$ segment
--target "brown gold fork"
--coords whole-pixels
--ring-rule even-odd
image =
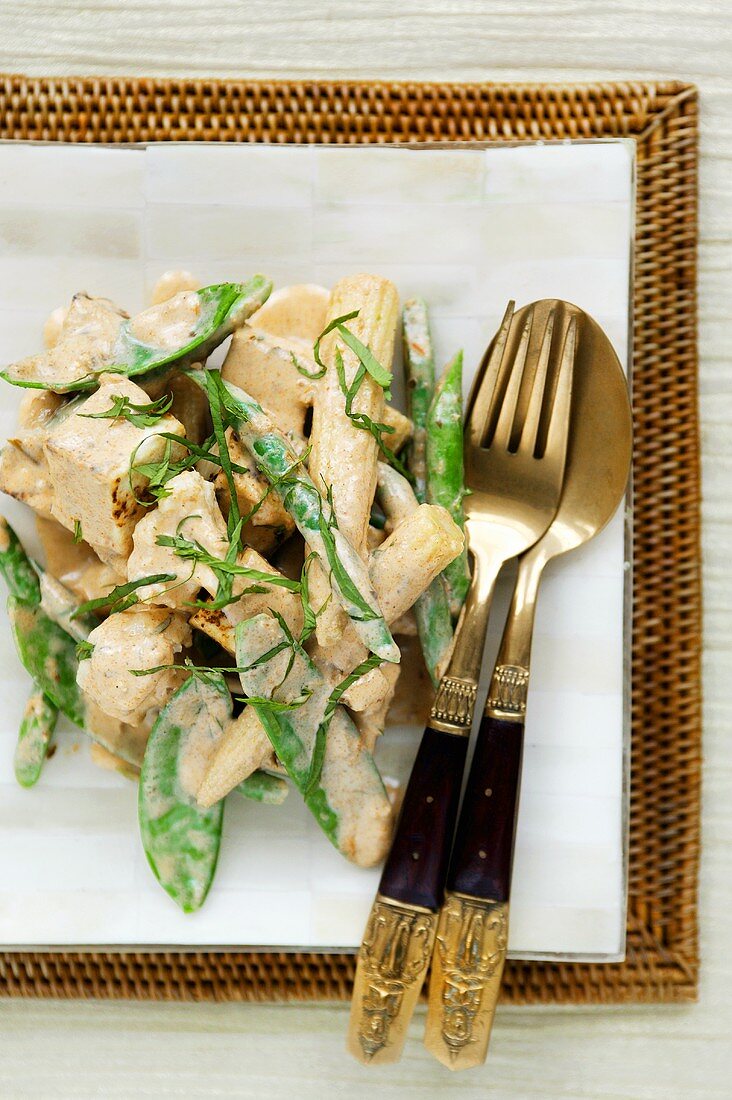
[[[547,563],[587,542],[603,528],[615,512],[627,485],[632,448],[632,417],[626,381],[608,337],[591,317],[566,302],[561,312],[575,319],[578,329],[573,377],[572,422],[560,504],[548,531],[519,558],[517,578],[479,730],[455,836],[433,957],[425,1040],[425,1047],[448,1068],[457,1070],[481,1064],[486,1057],[508,944],[509,904],[534,616],[540,582]],[[555,302],[535,302],[534,320],[555,309]]]
[[[473,564],[472,580],[449,665],[440,682],[406,791],[393,843],[385,865],[359,953],[352,1003],[348,1049],[361,1062],[386,1063],[398,1060],[432,952],[454,830],[492,594],[501,566],[533,544],[550,525],[559,503],[566,454],[575,342],[575,322],[550,309],[545,325],[534,329],[532,309],[518,325],[510,302],[498,333],[480,365],[468,403],[464,439],[466,475],[465,528]]]

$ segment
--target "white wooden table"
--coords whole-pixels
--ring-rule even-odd
[[[343,1006],[161,1005],[7,1002],[0,1003],[0,1097],[125,1097],[286,1097],[294,1100],[331,1095],[428,1098],[432,1096],[664,1100],[732,1097],[732,738],[728,684],[732,674],[732,575],[729,568],[732,507],[732,1],[728,0],[405,0],[329,0],[318,5],[301,0],[29,0],[14,5],[7,0],[0,7],[0,70],[33,74],[362,77],[573,81],[624,78],[681,78],[698,83],[702,96],[700,308],[702,369],[700,387],[704,463],[705,679],[704,852],[701,889],[703,962],[700,1004],[688,1008],[504,1009],[496,1025],[488,1067],[456,1078],[426,1057],[418,1040],[423,1020],[416,1019],[406,1054],[399,1066],[368,1071],[350,1061],[342,1050],[348,1010]]]

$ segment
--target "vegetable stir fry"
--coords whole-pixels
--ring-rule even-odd
[[[417,299],[403,305],[404,364],[409,398],[408,417],[391,406],[392,359],[400,320],[396,288],[376,275],[346,276],[330,290],[309,284],[273,290],[266,277],[200,288],[189,273],[166,273],[155,288],[152,306],[133,317],[107,299],[78,294],[45,325],[46,349],[1,370],[6,382],[26,388],[17,429],[0,454],[0,489],[34,510],[44,563],[31,562],[10,526],[0,519],[0,568],[9,590],[8,613],[20,660],[30,675],[29,696],[15,751],[15,773],[23,787],[35,784],[47,759],[60,712],[91,738],[94,760],[137,781],[141,841],[156,879],[186,913],[201,907],[214,877],[221,839],[225,799],[231,794],[276,807],[293,786],[332,845],[360,867],[378,864],[390,845],[394,808],[372,754],[400,680],[400,639],[417,631],[428,674],[436,681],[447,660],[469,577],[462,524],[461,355],[456,355],[437,384],[426,305]],[[221,370],[207,367],[207,356],[231,336]]]

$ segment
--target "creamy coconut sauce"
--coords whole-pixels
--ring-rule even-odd
[[[393,822],[391,806],[375,766],[350,719],[344,710],[340,709],[335,713],[329,729],[321,780],[331,806],[338,815],[338,844],[345,855],[360,866],[372,866],[384,858],[390,842]]]
[[[90,756],[94,764],[105,770],[115,772],[130,780],[136,780],[139,776],[139,768],[105,748],[99,742],[93,742],[90,746]]]
[[[159,711],[157,706],[151,707],[142,720],[139,725],[132,725],[111,716],[104,711],[88,696],[82,691],[85,714],[84,727],[99,744],[113,755],[120,758],[132,766],[138,768],[142,765],[145,750],[154,719]]]

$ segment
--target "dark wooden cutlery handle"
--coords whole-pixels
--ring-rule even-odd
[[[451,891],[500,902],[508,900],[509,895],[519,793],[524,727],[523,721],[499,719],[485,714],[481,723],[457,829],[448,878],[448,887]]]
[[[379,886],[379,893],[406,904],[437,910],[442,903],[444,886],[457,813],[468,742],[468,737],[426,727],[405,793],[401,811],[391,849],[386,861]]]

